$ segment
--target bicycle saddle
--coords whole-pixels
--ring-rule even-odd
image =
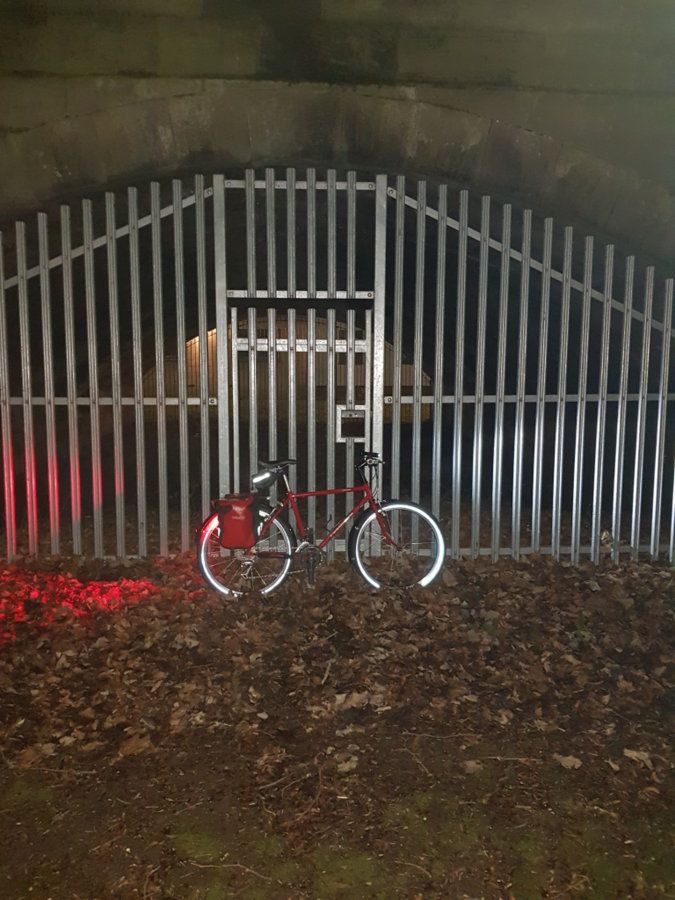
[[[284,460],[259,461],[259,465],[265,469],[280,473],[292,465],[296,465],[296,459],[282,459]]]

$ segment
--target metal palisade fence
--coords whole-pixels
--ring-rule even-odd
[[[345,172],[269,168],[157,183],[62,207],[58,215],[18,223],[0,237],[0,400],[3,546],[8,560],[23,554],[142,556],[186,551],[214,496],[247,487],[260,459],[293,456],[292,483],[309,488],[350,484],[359,447],[370,446],[385,458],[382,493],[423,503],[441,520],[451,557],[545,553],[577,561],[607,555],[675,559],[675,379],[671,365],[673,281],[635,259],[545,218],[438,184]],[[341,514],[341,497],[308,501],[308,522],[318,533]]]

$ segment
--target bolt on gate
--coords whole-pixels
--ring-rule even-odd
[[[7,559],[26,553],[144,556],[188,550],[213,495],[246,488],[260,458],[297,457],[294,485],[311,488],[350,482],[357,448],[366,444],[386,458],[381,494],[427,503],[442,523],[451,557],[540,553],[598,560],[602,554],[675,558],[674,376],[671,368],[673,280],[551,221],[439,184],[382,175],[267,169],[132,188],[61,208],[57,218],[41,214],[0,237],[0,419],[2,439],[4,545]],[[341,514],[331,496],[321,508],[310,499],[306,518],[318,533]]]

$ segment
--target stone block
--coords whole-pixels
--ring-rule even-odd
[[[258,66],[259,40],[258,26],[239,27],[203,19],[186,21],[173,18],[150,18],[87,19],[81,16],[54,17],[33,21],[17,18],[7,21],[0,34],[0,71],[69,75],[156,75],[168,77],[232,77],[255,74]]]
[[[562,146],[548,183],[541,194],[541,204],[565,219],[565,224],[571,224],[592,234],[611,232],[611,214],[617,200],[618,192],[627,186],[625,175],[608,161],[599,159],[574,147]]]
[[[70,78],[66,80],[66,94],[67,98],[66,113],[69,117],[78,117],[114,107],[170,97],[177,95],[188,95],[201,92],[204,82],[200,79],[166,78],[139,78],[98,76]]]
[[[444,173],[446,177],[462,185],[474,179],[474,173],[479,164],[485,143],[489,136],[491,123],[489,119],[469,113],[425,104],[415,104],[415,121],[416,143],[414,152],[418,167],[425,171],[429,170]]]
[[[397,30],[386,22],[375,27],[368,25],[359,27],[340,23],[336,25],[327,23],[286,21],[267,25],[261,47],[260,73],[264,77],[317,82],[382,84],[395,81],[397,61]]]
[[[0,130],[21,130],[33,128],[64,116],[66,112],[67,80],[60,78],[50,78],[15,76],[0,77]]]
[[[257,91],[249,92],[248,123],[250,138],[250,159],[252,165],[276,164],[293,165],[293,161],[330,164],[334,158],[334,148],[338,139],[341,122],[341,90],[334,88],[305,85],[298,90],[290,91],[279,84],[259,84]]]
[[[153,19],[133,22],[127,19],[111,21],[74,16],[68,17],[55,16],[37,20],[20,19],[6,20],[0,35],[0,71],[71,75],[94,75],[130,72],[147,73],[154,71],[156,35]]]
[[[670,0],[644,0],[640,3],[617,4],[616,0],[566,0],[565,4],[556,0],[454,0],[427,0],[423,3],[412,3],[408,0],[321,0],[321,18],[328,22],[382,22],[395,23],[405,27],[428,27],[483,31],[499,30],[543,34],[591,33],[605,35],[609,33],[633,33],[637,31],[675,35],[675,25]]]
[[[15,218],[44,208],[47,200],[57,192],[60,181],[58,165],[49,142],[44,137],[50,126],[43,127],[16,134],[7,134],[0,138],[0,182],[3,186],[0,216],[0,225],[5,225]]]
[[[545,36],[517,31],[457,30],[412,28],[401,30],[399,42],[398,81],[423,82],[459,86],[482,86],[577,91],[623,91],[637,90],[670,91],[675,80],[675,56],[671,51],[671,41],[661,35],[611,35],[601,41],[593,34],[554,34]]]
[[[132,15],[140,17],[148,15],[160,16],[199,17],[203,10],[203,0],[0,0],[0,10],[10,10],[17,11],[24,15],[43,16],[47,14],[60,15],[83,14],[88,15],[107,16]]]
[[[169,19],[157,19],[155,74],[167,77],[234,77],[258,75],[261,37],[260,27],[254,23],[243,25],[219,21],[199,20],[182,23]]]
[[[492,120],[480,153],[480,157],[474,171],[474,178],[481,184],[484,191],[497,194],[504,198],[518,198],[526,205],[538,205],[541,196],[546,194],[560,151],[560,143],[553,138],[513,126],[509,123]]]
[[[167,103],[174,135],[176,163],[179,168],[200,171],[232,165],[243,165],[250,158],[250,142],[248,125],[249,105],[248,98],[242,95],[236,84],[217,82],[211,82],[211,89],[196,95],[174,97]]]

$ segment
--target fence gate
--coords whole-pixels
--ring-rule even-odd
[[[231,435],[231,466],[227,461],[228,441],[223,441],[219,485],[221,492],[246,488],[261,459],[293,457],[299,464],[289,472],[292,485],[308,490],[329,485],[353,483],[356,447],[382,447],[382,403],[373,404],[373,396],[382,397],[383,354],[385,181],[358,181],[353,171],[340,181],[333,170],[321,181],[311,169],[300,179],[292,168],[279,180],[271,169],[262,180],[249,170],[243,180],[218,179],[213,183],[224,202],[215,206],[216,245],[225,248],[222,258],[215,259],[224,301],[216,304],[221,313],[217,325],[219,358],[226,359],[229,344],[229,364],[218,370],[219,433]],[[319,533],[343,515],[344,498],[329,497],[318,507],[314,497],[307,502],[307,523]],[[245,268],[230,264],[232,260],[245,260]]]
[[[194,532],[216,494],[245,488],[260,458],[297,457],[294,484],[311,488],[351,481],[356,451],[365,444],[384,455],[384,495],[412,498],[430,507],[441,521],[451,556],[547,553],[571,558],[630,555],[675,556],[675,377],[671,364],[673,283],[653,270],[548,219],[441,185],[389,176],[290,168],[209,176],[111,193],[17,225],[0,237],[0,422],[2,433],[2,540],[8,558],[27,553],[141,556],[190,550]],[[341,514],[341,499],[308,504],[308,520],[318,533]]]

